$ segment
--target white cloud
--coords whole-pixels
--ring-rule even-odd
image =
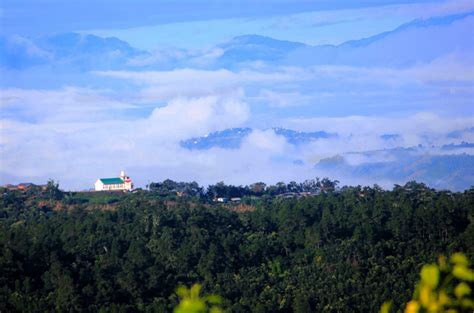
[[[197,98],[178,98],[171,101],[164,107],[154,109],[150,117],[144,121],[144,128],[142,132],[146,136],[153,136],[157,134],[167,138],[178,139],[184,139],[191,136],[202,135],[215,130],[232,127],[239,126],[249,118],[249,110],[247,104],[236,98],[226,98],[215,96]]]
[[[351,82],[364,83],[370,88],[374,83],[385,84],[388,86],[396,86],[417,83],[426,84],[440,82],[470,82],[474,81],[474,59],[470,54],[454,53],[434,60],[430,63],[417,65],[407,68],[398,69],[381,67],[361,67],[334,65],[313,66],[306,70],[306,78],[308,76],[326,79],[341,80]]]
[[[443,101],[453,103],[461,101],[465,97],[474,93],[474,88],[466,83],[474,82],[474,61],[470,56],[457,53],[437,59],[430,63],[399,69],[379,67],[358,67],[333,65],[313,66],[308,68],[259,66],[244,70],[232,71],[224,69],[212,70],[203,70],[187,68],[168,71],[116,71],[94,72],[101,77],[132,81],[139,89],[135,102],[150,103],[165,101],[178,97],[201,97],[210,95],[233,96],[237,93],[246,95],[250,103],[263,103],[270,107],[283,108],[294,106],[313,105],[337,102],[342,103],[352,99],[361,102],[379,102],[382,106],[388,101],[379,101],[379,99],[397,99],[407,106],[420,106],[420,97],[425,105],[428,100],[441,107]],[[410,97],[415,88],[417,93]],[[413,107],[415,111],[421,109]]]
[[[228,96],[232,97],[238,94],[242,94],[245,88],[257,88],[257,86],[267,84],[276,84],[288,82],[302,81],[311,77],[303,69],[279,67],[275,69],[243,70],[236,72],[225,69],[211,70],[203,70],[187,68],[168,71],[115,71],[95,72],[95,74],[104,77],[128,80],[141,87],[137,101],[146,102],[166,101],[178,97],[200,97],[212,95]]]
[[[64,188],[78,189],[90,186],[97,177],[113,175],[122,168],[128,170],[138,184],[142,186],[149,182],[168,178],[187,181],[196,180],[202,184],[213,183],[221,180],[236,184],[249,183],[260,180],[268,182],[301,180],[332,174],[315,170],[312,166],[321,159],[348,152],[381,149],[391,146],[378,137],[386,131],[399,133],[403,136],[402,145],[408,146],[433,140],[440,144],[453,142],[452,138],[447,140],[445,135],[448,131],[474,125],[474,118],[444,118],[431,114],[420,114],[407,118],[382,118],[357,116],[342,118],[325,118],[290,120],[286,126],[309,130],[323,129],[338,132],[340,137],[323,139],[296,147],[287,143],[285,139],[270,130],[252,132],[244,141],[239,149],[230,150],[218,148],[193,152],[179,146],[179,141],[190,136],[201,136],[210,131],[243,125],[248,118],[247,105],[239,99],[228,99],[216,97],[190,99],[175,99],[162,108],[156,108],[147,118],[124,121],[105,121],[101,123],[68,123],[68,130],[58,124],[44,121],[38,124],[24,123],[5,120],[1,121],[0,135],[1,177],[15,176],[19,180],[32,180],[40,183],[51,177],[60,181]],[[369,162],[390,161],[391,155],[382,153],[371,156],[352,155],[346,159],[353,165]],[[349,177],[337,177],[347,183],[351,182],[360,183],[363,178],[353,180]],[[303,164],[293,163],[298,160],[304,160]]]
[[[347,116],[345,117],[326,117],[304,118],[298,118],[288,119],[285,126],[303,130],[310,130],[316,125],[320,128],[333,132],[334,131],[338,131],[338,133],[348,136],[354,133],[365,134],[377,132],[378,133],[388,132],[393,133],[408,127],[415,129],[419,129],[419,123],[413,124],[413,122],[418,122],[418,120],[413,120],[413,118],[392,118],[360,116]],[[436,116],[429,114],[419,114],[421,120],[430,118],[434,119]]]
[[[3,176],[8,175],[30,180],[45,180],[50,177],[58,179],[68,188],[78,188],[86,186],[99,175],[110,175],[122,167],[129,168],[144,166],[157,169],[166,168],[182,170],[191,168],[208,158],[195,159],[191,152],[180,149],[179,140],[194,136],[199,136],[218,129],[239,126],[249,118],[248,105],[238,98],[224,98],[216,96],[199,98],[176,98],[163,107],[157,108],[146,118],[123,120],[110,119],[97,122],[73,121],[63,115],[61,120],[46,117],[35,123],[20,122],[6,119],[1,121],[0,136],[1,172]],[[53,100],[58,95],[52,94]],[[41,96],[52,95],[48,93]]]
[[[266,89],[260,91],[258,96],[253,99],[266,103],[271,107],[277,107],[282,108],[295,106],[299,106],[308,104],[311,100],[311,96],[307,95],[303,95],[302,93],[295,91],[287,92],[277,91]]]
[[[88,121],[100,119],[110,115],[113,111],[120,111],[137,108],[135,106],[125,102],[111,98],[111,92],[72,87],[66,87],[59,90],[21,89],[6,89],[0,90],[0,104],[3,114],[9,114],[11,111],[11,118],[18,120],[30,120],[41,121],[45,120],[58,122],[75,121]]]
[[[325,174],[314,170],[313,165],[321,159],[348,152],[391,148],[397,145],[405,146],[452,143],[454,139],[445,137],[448,132],[474,126],[474,118],[467,113],[472,100],[468,99],[456,108],[457,95],[472,96],[474,76],[472,57],[454,53],[429,63],[402,69],[353,67],[347,66],[320,66],[305,68],[271,67],[264,64],[256,64],[243,70],[204,70],[188,68],[165,71],[117,71],[95,72],[96,76],[105,78],[108,84],[114,78],[132,83],[133,96],[126,98],[121,90],[95,90],[86,88],[66,87],[56,90],[41,90],[5,89],[0,92],[0,102],[3,119],[0,123],[0,176],[43,182],[50,177],[60,180],[65,188],[81,188],[91,186],[96,177],[113,175],[121,168],[129,169],[141,186],[148,181],[168,178],[212,183],[221,180],[237,184],[257,181],[302,180]],[[205,151],[189,151],[180,147],[179,141],[218,130],[255,124],[253,109],[258,112],[269,126],[281,125],[292,129],[312,131],[321,130],[338,133],[339,137],[318,140],[298,147],[288,144],[285,139],[271,131],[255,131],[245,139],[240,149],[228,150],[215,148]],[[316,117],[319,107],[333,103],[343,109],[331,111],[345,117]],[[419,103],[433,109],[435,101],[444,103],[450,115],[433,114],[431,109],[421,113]],[[356,155],[349,159],[351,164],[388,160],[390,156],[379,155],[369,158]],[[401,134],[401,140],[387,143],[379,137],[384,133]],[[128,113],[148,107],[154,107],[139,116]],[[255,105],[260,102],[269,102],[269,110]],[[355,108],[362,115],[352,116],[347,111]],[[375,108],[383,113],[379,115],[366,116]],[[210,51],[209,60],[219,55],[220,51]],[[471,134],[464,134],[461,140],[474,140]],[[286,112],[284,117],[278,116],[279,109]],[[186,56],[176,55],[171,58],[190,58]],[[304,165],[292,161],[304,160]],[[303,104],[308,111],[299,110]],[[157,60],[141,60],[153,63]],[[402,112],[401,107],[410,108]]]
[[[288,146],[284,137],[276,135],[274,131],[270,129],[271,130],[260,131],[262,130],[255,130],[245,139],[243,143],[244,147],[248,145],[248,148],[253,148],[257,151],[264,150],[275,154],[279,154],[284,152],[286,146]]]
[[[226,69],[210,70],[203,70],[188,68],[168,71],[98,71],[94,74],[107,77],[131,80],[140,84],[151,84],[168,85],[179,84],[183,85],[190,84],[208,84],[216,86],[229,85],[233,85],[239,83],[270,82],[287,81],[302,80],[306,78],[304,71],[296,68],[280,68],[276,71],[267,72],[248,70],[242,70],[238,72],[234,72]]]
[[[473,116],[441,116],[433,113],[403,114],[399,117],[382,116],[308,117],[266,120],[270,126],[281,125],[291,129],[311,131],[320,130],[337,133],[340,137],[323,139],[298,147],[288,144],[283,137],[275,135],[273,131],[254,131],[243,143],[241,148],[236,150],[212,149],[205,151],[189,151],[180,147],[179,140],[204,135],[213,131],[252,124],[252,106],[264,100],[274,104],[266,114],[279,108],[297,110],[293,104],[319,105],[328,100],[333,101],[346,94],[350,100],[383,97],[395,89],[398,94],[403,86],[415,86],[419,93],[424,85],[443,84],[445,80],[462,82],[459,87],[470,88],[463,83],[474,80],[469,66],[460,66],[458,56],[437,60],[430,64],[406,69],[366,68],[331,66],[318,66],[305,69],[263,66],[241,71],[184,69],[171,71],[132,72],[128,71],[96,72],[98,76],[132,81],[138,88],[135,96],[128,99],[111,91],[69,87],[56,90],[43,90],[3,89],[0,95],[3,118],[0,131],[1,176],[41,182],[50,177],[60,180],[66,188],[81,188],[91,185],[96,176],[109,176],[122,168],[134,170],[139,184],[144,185],[147,181],[169,178],[211,183],[221,180],[236,183],[248,183],[258,180],[273,182],[281,180],[301,180],[326,174],[314,170],[313,165],[321,159],[353,151],[361,151],[422,144],[441,144],[454,142],[452,138],[446,138],[447,132],[474,126]],[[151,104],[155,106],[146,116],[129,116],[130,110],[139,110]],[[387,142],[378,137],[386,132],[402,135],[398,142]],[[352,157],[351,164],[375,160]],[[166,105],[156,106],[156,101],[164,101]],[[292,162],[303,159],[304,165]]]
[[[373,150],[387,147],[383,140],[379,136],[385,134],[400,134],[402,137],[401,145],[406,146],[414,146],[420,144],[434,144],[439,145],[451,142],[452,139],[445,137],[449,132],[474,126],[474,116],[458,117],[444,117],[428,112],[421,112],[413,115],[398,117],[353,116],[339,117],[294,118],[292,118],[282,122],[284,127],[306,131],[314,130],[316,128],[340,134],[340,139],[330,140],[326,149],[321,146],[318,147],[319,150],[331,150],[336,152]],[[325,141],[321,141],[321,145],[325,145]]]
[[[134,57],[127,62],[127,65],[140,67],[144,67],[148,66],[168,68],[177,66],[182,67],[185,65],[199,68],[211,65],[224,53],[224,50],[220,48],[200,49],[188,49],[169,48],[165,49],[157,49],[148,54]]]

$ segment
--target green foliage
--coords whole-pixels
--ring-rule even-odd
[[[213,295],[201,296],[200,294],[202,286],[199,284],[195,284],[189,289],[182,286],[177,289],[177,293],[181,299],[178,305],[174,309],[173,313],[223,313],[219,305],[222,301],[219,296]]]
[[[383,303],[380,310],[380,313],[389,313],[391,309],[392,305],[392,302],[391,301],[387,301]]]
[[[63,193],[59,188],[59,183],[55,182],[54,180],[50,179],[47,184],[46,187],[46,193],[50,201],[55,200],[61,200],[63,197]]]
[[[424,264],[431,262],[440,254],[448,255],[456,251],[465,251],[465,256],[454,254],[447,263],[452,277],[449,294],[452,299],[464,299],[473,293],[470,265],[474,255],[472,240],[474,233],[474,188],[461,193],[432,190],[423,185],[412,183],[386,191],[376,187],[344,187],[333,191],[326,181],[326,190],[315,195],[298,199],[285,199],[264,195],[258,201],[254,211],[237,213],[195,197],[177,197],[173,201],[157,192],[140,192],[132,194],[86,193],[66,193],[61,200],[51,200],[46,192],[25,193],[5,190],[0,195],[0,312],[171,312],[181,301],[175,292],[175,286],[190,286],[200,281],[207,294],[218,294],[223,297],[219,307],[229,312],[376,312],[385,299],[393,299],[391,310],[400,312],[412,297],[412,289]],[[431,290],[438,290],[445,280],[447,273],[438,263],[438,280],[435,267],[422,269]],[[214,304],[211,299],[190,292],[178,295],[183,299],[204,301],[208,311]],[[255,193],[267,192],[267,186],[260,184],[252,186]],[[110,202],[115,202],[104,210],[96,209]],[[291,183],[284,188],[300,188]],[[58,209],[62,203],[67,209]]]
[[[208,186],[206,191],[195,182],[188,183],[184,182],[177,182],[167,179],[162,182],[153,182],[146,186],[150,191],[161,196],[168,197],[177,195],[182,196],[188,196],[198,198],[209,201],[221,197],[225,198],[240,197],[270,197],[292,193],[292,194],[305,193],[335,192],[340,181],[335,180],[333,181],[327,178],[319,179],[319,178],[307,180],[302,183],[298,183],[293,181],[287,184],[283,182],[279,182],[274,185],[267,185],[263,182],[259,182],[246,186],[240,186],[228,185],[223,182],[218,182],[217,184]]]
[[[123,192],[113,191],[103,191],[99,192],[73,192],[66,194],[63,200],[66,204],[76,205],[85,204],[90,206],[95,205],[105,205],[110,204],[117,203],[126,199],[130,195]]]
[[[422,267],[420,276],[421,280],[417,286],[412,300],[408,302],[405,309],[405,313],[431,312],[429,313],[448,312],[452,313],[461,312],[472,312],[474,309],[474,296],[472,292],[472,282],[474,282],[474,271],[469,266],[468,258],[464,254],[456,253],[451,256],[449,263],[444,257],[439,257],[438,264],[429,264]]]
[[[184,182],[176,182],[169,179],[165,179],[162,183],[152,183],[148,185],[149,190],[153,192],[157,193],[163,196],[170,195],[176,195],[177,193],[182,194],[187,196],[198,197],[203,195],[203,188],[201,187],[195,182],[188,183]]]

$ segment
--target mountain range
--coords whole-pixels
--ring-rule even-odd
[[[338,155],[319,161],[315,166],[315,168],[324,172],[329,172],[335,177],[349,177],[356,178],[363,181],[374,181],[381,182],[388,181],[402,184],[408,181],[421,181],[434,188],[461,191],[472,187],[474,179],[474,155],[463,153],[454,153],[454,147],[451,147],[451,154],[432,154],[426,148],[420,147],[414,147],[410,148],[401,148],[355,153],[350,153],[343,155]],[[361,157],[366,161],[360,161]],[[474,147],[473,143],[468,146]],[[354,158],[358,162],[353,162]],[[466,145],[460,145],[460,148]]]
[[[474,149],[474,143],[462,142],[447,144],[440,146],[425,146],[421,145],[407,148],[402,147],[358,152],[348,152],[321,159],[314,164],[314,168],[324,174],[329,172],[332,177],[356,178],[360,181],[393,182],[403,183],[413,180],[422,181],[435,188],[457,190],[464,190],[471,187],[474,177],[474,156],[465,152]],[[254,130],[250,128],[233,128],[210,133],[206,136],[190,138],[181,142],[182,147],[189,150],[205,150],[214,148],[231,149],[239,149],[242,143]],[[305,132],[282,128],[271,128],[276,135],[281,136],[290,144],[305,149],[304,145],[321,139],[338,138],[339,134],[322,131]],[[311,163],[310,161],[304,161],[296,157],[292,158],[283,158],[292,165],[301,165]],[[385,141],[399,140],[403,137],[398,134],[386,134],[379,136]]]
[[[465,40],[465,38],[474,38],[474,12],[464,14],[433,18],[426,20],[417,20],[403,25],[391,31],[382,33],[368,38],[346,42],[340,45],[309,46],[289,52],[283,63],[289,64],[308,65],[331,64],[356,66],[385,67],[404,67],[416,64],[430,62],[438,58],[452,53],[456,53],[468,56],[474,52],[474,40]],[[432,38],[439,38],[434,42]]]
[[[214,132],[202,137],[195,137],[181,141],[181,146],[190,150],[202,150],[209,149],[214,147],[230,149],[238,149],[241,145],[243,140],[251,134],[253,130],[252,128],[232,128]],[[304,144],[323,138],[333,138],[339,136],[336,134],[323,131],[307,132],[298,131],[277,127],[271,128],[276,135],[284,137],[287,142],[293,145],[299,145]]]
[[[82,70],[95,69],[108,69],[124,67],[128,60],[134,57],[147,55],[147,52],[136,49],[131,46],[127,43],[114,37],[109,37],[105,38],[89,34],[69,33],[63,33],[50,36],[43,36],[36,38],[27,38],[15,35],[9,36],[0,36],[0,66],[8,68],[21,69],[40,65],[51,64],[61,67],[77,67]]]
[[[216,46],[221,52],[210,66],[214,67],[233,68],[242,63],[258,61],[299,66],[335,64],[339,65],[400,67],[421,63],[430,62],[442,56],[453,54],[461,54],[467,57],[474,55],[474,40],[465,40],[465,38],[474,38],[474,12],[463,14],[412,21],[393,30],[363,39],[350,41],[337,45],[325,45],[313,46],[301,43],[275,39],[254,34],[239,36]],[[0,66],[8,68],[24,68],[37,65],[54,64],[61,66],[78,66],[84,69],[113,69],[130,67],[130,59],[147,58],[153,55],[153,51],[142,51],[117,38],[111,37],[105,38],[88,34],[66,33],[34,38],[28,38],[15,35],[0,37]],[[183,57],[181,52],[166,56],[165,62],[184,67],[189,66],[189,60]],[[158,67],[163,66],[163,59],[156,58],[162,60],[154,65]],[[146,62],[146,66],[153,68],[153,63]],[[439,41],[432,41],[435,36]],[[137,62],[133,66],[143,63]]]
[[[215,101],[209,95],[217,97],[215,106],[209,104],[210,121],[219,121],[219,126],[202,129],[221,129],[204,136],[188,138],[179,142],[183,153],[202,152],[214,148],[238,150],[255,131],[270,131],[287,142],[282,150],[270,151],[262,163],[276,162],[289,172],[316,169],[332,177],[358,177],[368,182],[422,180],[434,187],[460,190],[470,187],[473,181],[474,129],[469,121],[459,124],[461,118],[473,117],[469,105],[472,101],[471,72],[474,55],[474,31],[474,12],[412,21],[387,32],[337,45],[313,45],[250,34],[235,37],[201,50],[161,47],[154,51],[141,50],[118,38],[71,32],[33,37],[14,35],[0,36],[0,65],[3,88],[10,88],[5,99],[10,115],[22,121],[17,111],[36,112],[48,111],[51,116],[48,121],[60,121],[58,110],[68,109],[76,119],[85,101],[95,102],[94,110],[85,112],[83,122],[98,112],[103,120],[131,120],[131,112],[153,125],[153,116],[172,112],[170,120],[189,114],[189,100]],[[442,121],[446,115],[461,117],[424,137],[424,130],[410,134],[398,127],[387,127],[387,133],[374,133],[372,147],[386,147],[382,150],[349,152],[345,144],[356,142],[358,129],[349,127],[365,127],[358,117],[368,117],[367,124],[381,116],[388,120],[401,114],[415,122]],[[279,127],[258,129],[259,125],[285,125],[288,120],[307,121],[306,132]],[[239,110],[226,110],[226,120],[220,118],[221,98],[230,98]],[[333,132],[325,131],[316,120],[334,118]],[[434,78],[430,65],[440,65],[439,77]],[[63,135],[58,133],[58,142],[55,146],[62,147]],[[405,148],[420,141],[424,146]],[[451,131],[460,124],[467,128]],[[98,158],[91,157],[90,168]],[[52,126],[46,123],[43,129],[50,130]],[[240,119],[234,123],[234,115],[240,115]],[[37,151],[37,146],[33,144],[30,151]],[[320,151],[324,143],[326,151]]]

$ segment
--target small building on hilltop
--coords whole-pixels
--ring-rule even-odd
[[[133,189],[133,185],[132,181],[130,177],[126,175],[124,171],[121,171],[120,176],[121,177],[107,178],[99,178],[95,183],[95,191],[130,191]]]

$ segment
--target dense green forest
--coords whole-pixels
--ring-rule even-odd
[[[437,191],[413,182],[386,191],[378,187],[337,187],[337,182],[315,180],[300,184],[293,183],[270,186],[259,183],[247,187],[229,186],[222,183],[211,186],[206,190],[194,183],[178,183],[170,181],[150,184],[149,189],[132,193],[64,193],[51,181],[45,190],[2,190],[0,204],[0,312],[171,312],[179,301],[175,288],[201,283],[206,294],[219,294],[223,300],[222,307],[229,312],[377,312],[384,301],[392,299],[394,311],[400,311],[410,299],[422,265],[436,261],[439,255],[463,251],[472,264],[474,256],[474,188],[461,192]],[[241,197],[242,203],[217,203],[212,200],[218,196]],[[277,195],[294,192],[282,198]]]

